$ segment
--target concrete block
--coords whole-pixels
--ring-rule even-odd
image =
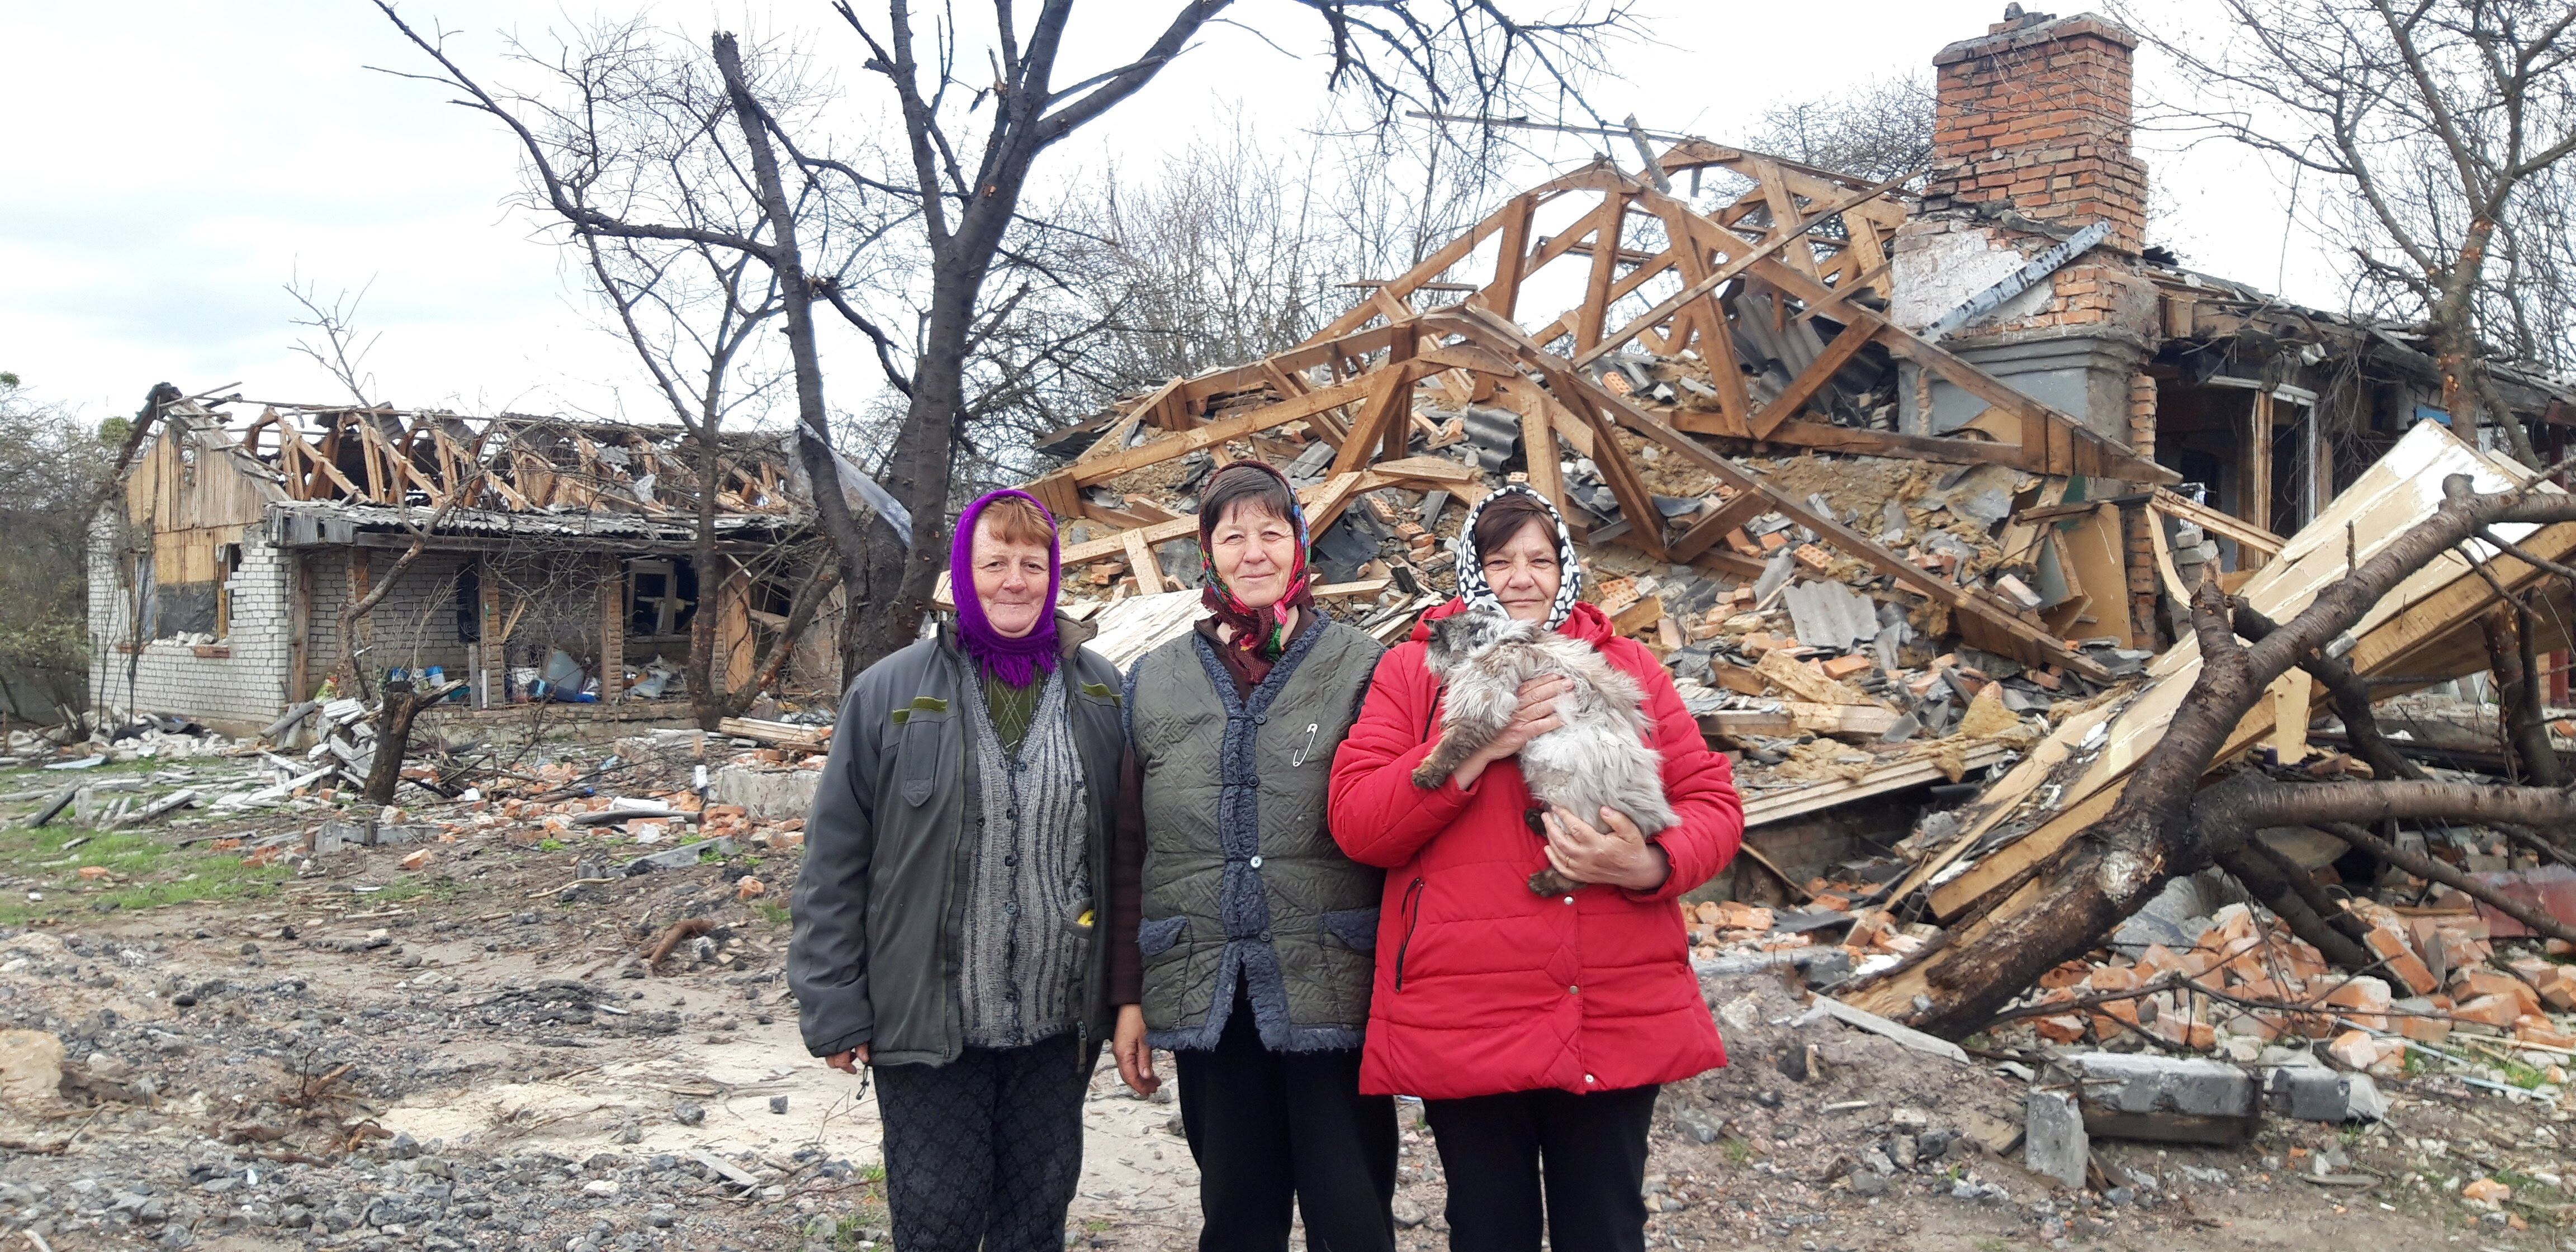
[[[335,821],[326,822],[314,833],[313,850],[317,855],[347,848],[374,846],[377,828],[372,820],[352,821]]]
[[[2279,1066],[2263,1071],[2262,1086],[2265,1106],[2275,1114],[2303,1120],[2338,1123],[2353,1120],[2379,1120],[2389,1108],[2385,1097],[2367,1074],[2341,1073],[2314,1063]]]
[[[773,821],[805,818],[810,811],[820,777],[819,770],[758,770],[740,766],[729,766],[715,771],[709,780],[712,803],[741,805],[750,821]]]
[[[2068,1058],[2080,1080],[2081,1102],[2088,1130],[2096,1135],[2157,1141],[2238,1144],[2249,1138],[2259,1123],[2261,1108],[2255,1074],[2225,1061],[2090,1051]]]
[[[735,850],[735,841],[728,836],[681,845],[640,857],[626,864],[622,870],[623,876],[635,876],[660,870],[679,869],[697,864],[703,854],[711,850],[720,856],[731,856]]]
[[[2027,1097],[2024,1136],[2025,1165],[2032,1172],[2054,1179],[2071,1190],[2083,1190],[2089,1159],[2089,1139],[2085,1119],[2073,1094],[2064,1091],[2032,1090]]]

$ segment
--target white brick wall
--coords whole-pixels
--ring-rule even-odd
[[[132,588],[125,584],[116,547],[116,524],[111,514],[93,531],[90,552],[89,617],[92,645],[91,692],[94,707],[179,715],[230,726],[265,725],[285,707],[288,666],[287,564],[283,552],[246,535],[241,568],[230,579],[231,629],[220,645],[231,655],[198,657],[192,646],[168,641],[145,641],[137,652],[120,651],[118,646],[132,643]]]
[[[119,645],[131,643],[131,588],[123,583],[112,523],[93,534],[90,556],[89,618],[94,651],[90,678],[94,704],[123,710],[178,715],[233,727],[264,726],[292,702],[311,693],[291,693],[291,589],[297,552],[270,546],[255,531],[244,536],[242,568],[230,580],[230,631],[216,644],[230,655],[198,656],[195,646],[167,640],[144,641],[139,651],[120,651]],[[388,667],[423,668],[437,664],[460,678],[470,672],[472,648],[457,635],[455,577],[476,559],[471,554],[423,554],[370,613],[364,659],[377,674]],[[303,549],[314,566],[307,677],[315,686],[331,675],[338,659],[338,618],[348,599],[347,555],[343,549]],[[394,553],[378,551],[374,568],[390,567]]]

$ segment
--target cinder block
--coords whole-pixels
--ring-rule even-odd
[[[2027,1097],[2024,1136],[2025,1166],[2033,1172],[2054,1179],[2073,1191],[2084,1188],[2089,1156],[2089,1139],[2084,1118],[2073,1095],[2063,1091],[2033,1089]]]

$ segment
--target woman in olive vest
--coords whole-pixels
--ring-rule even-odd
[[[1126,681],[1127,751],[1110,892],[1111,1000],[1119,1006],[1112,1047],[1124,1081],[1142,1095],[1158,1088],[1151,1050],[1174,1051],[1185,1135],[1201,1172],[1201,1252],[1286,1249],[1294,1201],[1312,1248],[1341,1252],[1390,1251],[1397,1129],[1392,1099],[1358,1094],[1360,1044],[1368,1013],[1382,874],[1344,857],[1324,825],[1331,763],[1383,650],[1364,634],[1318,616],[1307,580],[1305,523],[1287,480],[1265,463],[1230,464],[1211,478],[1198,515],[1208,619],[1139,659]]]

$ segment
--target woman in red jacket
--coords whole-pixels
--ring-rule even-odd
[[[1353,859],[1388,871],[1360,1083],[1365,1093],[1421,1096],[1444,1165],[1452,1252],[1536,1252],[1544,1227],[1554,1252],[1643,1249],[1642,1186],[1648,1127],[1659,1086],[1724,1064],[1723,1048],[1691,967],[1676,898],[1718,873],[1741,844],[1742,813],[1726,758],[1710,751],[1660,663],[1641,645],[1617,636],[1598,609],[1577,599],[1582,573],[1560,517],[1543,496],[1514,485],[1489,497],[1469,516],[1459,552],[1459,598],[1428,615],[1432,620],[1491,599],[1514,619],[1539,621],[1588,644],[1641,683],[1676,822],[1649,842],[1623,813],[1536,812],[1515,760],[1522,745],[1557,725],[1552,706],[1566,679],[1532,680],[1509,729],[1430,790],[1410,778],[1438,738],[1440,684],[1424,667],[1426,628],[1381,659],[1361,713],[1336,758],[1329,805],[1331,833]],[[1579,885],[1564,895],[1533,895],[1531,874],[1549,865]]]

